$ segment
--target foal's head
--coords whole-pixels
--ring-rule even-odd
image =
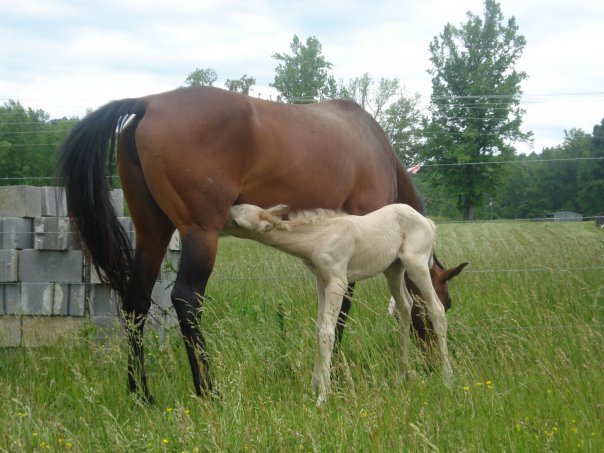
[[[225,225],[225,229],[230,232],[238,231],[248,233],[263,233],[271,231],[277,226],[283,223],[282,217],[290,208],[286,205],[278,205],[267,209],[263,209],[257,206],[248,204],[234,205],[230,209],[229,216]]]
[[[464,262],[457,266],[447,270],[434,255],[434,261],[432,266],[430,269],[430,274],[434,288],[446,311],[451,307],[451,299],[448,290],[447,282],[461,273],[461,272],[468,263]]]
[[[448,281],[458,275],[468,263],[466,262],[447,270],[438,260],[435,255],[433,263],[430,269],[430,274],[433,286],[446,312],[452,305],[447,285]],[[412,320],[414,328],[423,346],[427,346],[426,341],[429,341],[429,336],[433,328],[426,314],[424,305],[415,301],[412,308]],[[410,280],[406,278],[406,283],[411,293],[419,296],[420,294],[418,290]]]

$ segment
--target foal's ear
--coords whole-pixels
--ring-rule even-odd
[[[461,272],[469,263],[465,262],[466,263],[462,263],[456,267],[449,270],[447,270],[447,274],[445,278],[445,280],[449,280],[460,274]]]
[[[280,204],[280,205],[275,206],[268,209],[267,210],[269,213],[275,216],[280,217],[287,213],[289,210],[289,206],[284,204]]]
[[[272,231],[275,227],[276,226],[274,222],[271,222],[267,220],[261,220],[260,223],[259,227],[260,231],[265,232],[265,233],[268,232]]]

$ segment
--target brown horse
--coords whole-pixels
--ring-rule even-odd
[[[265,207],[281,203],[288,204],[293,211],[316,208],[342,210],[352,214],[364,214],[394,202],[407,203],[421,212],[421,203],[410,179],[394,153],[383,131],[374,119],[352,101],[330,101],[307,105],[281,104],[240,95],[209,87],[181,89],[140,98],[114,101],[91,113],[74,127],[60,150],[59,171],[67,190],[68,207],[97,267],[121,297],[130,347],[128,370],[129,389],[135,392],[139,385],[146,399],[151,400],[144,371],[142,338],[145,319],[151,304],[150,297],[166,248],[175,229],[180,232],[182,250],[179,270],[171,296],[184,338],[196,392],[200,395],[212,393],[207,353],[199,322],[200,310],[207,283],[214,265],[218,240],[232,205],[246,202]],[[137,236],[134,257],[130,253],[126,236],[115,215],[109,200],[107,170],[113,165],[116,140],[118,172]],[[435,265],[432,270],[433,284],[439,295],[446,294],[446,281],[461,271],[461,266],[447,271]],[[339,338],[350,307],[350,298],[344,298],[339,324]]]

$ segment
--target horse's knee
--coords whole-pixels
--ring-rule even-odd
[[[183,287],[181,285],[175,284],[171,294],[171,300],[181,327],[181,329],[188,330],[197,326],[201,308],[201,296],[200,296],[189,290],[189,288]]]
[[[319,326],[317,330],[317,339],[319,343],[319,347],[323,350],[323,348],[328,348],[330,351],[335,342],[335,329],[331,326],[327,326],[324,322],[323,325]]]

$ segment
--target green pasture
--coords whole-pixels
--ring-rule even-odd
[[[324,406],[316,407],[310,384],[314,350],[314,322],[316,308],[313,279],[295,259],[250,242],[223,237],[202,320],[220,398],[211,401],[194,397],[189,367],[178,331],[171,331],[164,342],[152,334],[146,335],[148,376],[156,405],[144,406],[126,392],[126,346],[119,337],[100,343],[92,326],[54,348],[0,349],[0,451],[21,452],[55,450],[129,452],[155,451],[296,452],[372,451],[511,452],[604,452],[604,232],[590,223],[493,222],[489,223],[440,223],[438,255],[449,267],[468,260],[470,264],[450,286],[454,306],[449,312],[449,343],[456,380],[452,390],[445,388],[437,374],[426,370],[417,347],[411,352],[416,373],[409,382],[396,381],[398,345],[396,320],[386,315],[389,295],[382,276],[358,284],[352,312],[339,355],[334,359],[334,392]]]

